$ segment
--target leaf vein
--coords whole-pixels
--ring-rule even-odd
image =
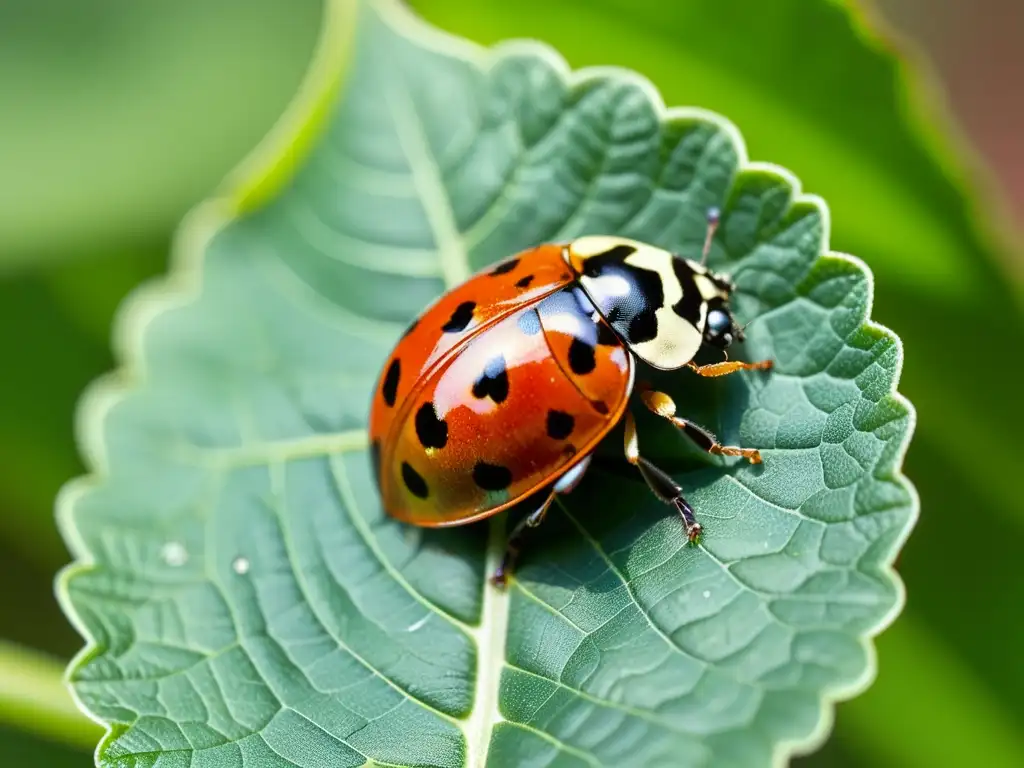
[[[431,250],[368,242],[324,223],[312,210],[295,202],[288,202],[286,210],[297,232],[306,236],[306,242],[317,249],[318,253],[327,259],[339,262],[355,268],[374,273],[409,278],[425,278],[441,276],[435,253]],[[365,254],[361,259],[349,255],[350,249]]]
[[[364,668],[402,696],[449,723],[459,726],[459,721],[408,691],[385,674],[349,645],[329,631],[324,617],[320,615],[317,602],[313,599],[303,571],[295,567],[295,551],[279,506],[275,502],[274,507],[281,525],[285,546],[289,554],[288,562],[295,579],[296,585],[302,594],[307,606],[326,636],[330,638]],[[283,499],[283,478],[278,483],[275,495],[276,500]],[[343,586],[334,581],[336,588],[346,591]]]
[[[191,447],[201,458],[199,462],[214,469],[231,469],[292,461],[341,454],[365,449],[368,445],[368,437],[365,428],[333,433],[316,433],[298,438],[254,442],[250,444],[230,448],[202,449]]]
[[[340,498],[341,504],[358,535],[384,570],[416,601],[466,635],[472,637],[474,629],[439,606],[413,587],[401,572],[384,556],[367,526],[365,519],[359,511],[359,507],[349,481],[347,471],[340,459],[335,456],[330,459],[331,469]]]
[[[530,733],[546,741],[561,751],[574,756],[582,760],[589,765],[595,768],[602,768],[600,761],[597,760],[596,756],[586,751],[569,745],[547,732],[524,723],[511,721],[507,721],[510,727],[518,728]]]
[[[694,737],[694,734],[680,727],[667,717],[658,715],[650,711],[636,708],[626,704],[595,695],[568,685],[562,682],[506,661],[505,668],[533,677],[551,684],[570,693],[579,698],[593,704],[617,710],[642,720],[656,724],[678,734]]]

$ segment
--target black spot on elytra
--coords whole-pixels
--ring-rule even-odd
[[[516,282],[516,286],[523,289],[527,288],[534,279],[534,275],[530,274],[522,278]]]
[[[442,326],[442,330],[446,332],[460,332],[466,329],[472,320],[476,303],[471,301],[467,301],[458,305],[448,321]]]
[[[609,413],[609,409],[606,403],[600,400],[592,400],[591,404],[595,411],[602,415],[606,415]]]
[[[679,283],[682,293],[681,299],[672,306],[673,311],[678,315],[692,324],[697,325],[700,318],[700,311],[703,299],[695,283],[693,270],[686,263],[683,259],[677,258],[673,260],[674,273]]]
[[[370,449],[370,456],[374,479],[376,483],[379,477],[381,456],[381,446],[379,440],[376,439],[371,442]]]
[[[390,407],[394,405],[396,399],[400,376],[400,359],[394,358],[388,368],[382,386],[382,395],[386,404]]]
[[[428,498],[428,488],[426,483],[422,476],[407,462],[403,462],[401,468],[402,478],[408,490],[415,496],[422,499]]]
[[[517,321],[519,329],[526,335],[532,336],[541,331],[540,319],[536,310],[530,310],[521,314]]]
[[[548,411],[546,419],[546,431],[549,437],[556,440],[561,440],[567,438],[573,431],[575,424],[575,419],[571,414],[561,411],[552,409]]]
[[[487,363],[482,374],[473,385],[472,390],[473,396],[479,399],[489,397],[496,403],[501,403],[507,398],[509,390],[509,381],[504,357],[499,355]]]
[[[595,349],[584,341],[575,336],[570,345],[568,353],[568,360],[571,371],[578,375],[584,375],[593,371],[596,365]]]
[[[415,428],[418,439],[424,448],[444,448],[448,439],[448,425],[444,420],[437,417],[433,402],[426,402],[418,410],[415,417]]]
[[[474,467],[472,474],[473,479],[477,486],[487,491],[498,491],[505,490],[512,483],[512,473],[507,467],[488,463],[480,460]]]
[[[653,309],[648,309],[633,317],[629,324],[628,335],[629,339],[632,344],[637,344],[652,340],[657,336],[658,323],[656,315]]]
[[[597,324],[597,344],[603,346],[619,346],[621,342],[612,329],[607,323],[598,320]]]
[[[509,273],[515,269],[519,262],[519,259],[513,259],[499,265],[492,270],[490,274],[496,276]]]

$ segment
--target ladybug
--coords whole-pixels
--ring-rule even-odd
[[[526,529],[540,524],[556,496],[574,490],[585,473],[597,444],[622,420],[625,425],[625,458],[636,467],[656,497],[680,512],[689,541],[696,542],[702,529],[677,482],[640,454],[635,423],[627,407],[634,385],[637,360],[663,371],[686,367],[703,376],[719,376],[742,370],[769,370],[772,361],[696,364],[693,359],[701,348],[724,350],[744,336],[728,304],[735,286],[727,276],[710,271],[704,263],[719,216],[712,210],[700,263],[643,242],[613,236],[584,236],[563,244],[548,243],[523,251],[469,278],[427,307],[409,327],[388,358],[377,381],[370,412],[369,432],[374,473],[385,511],[395,519],[418,526],[445,527],[480,521],[543,491],[543,503],[510,532],[505,557],[491,578],[495,586],[505,585]],[[675,402],[666,394],[642,384],[637,387],[643,405],[673,423],[707,452],[762,462],[757,449],[722,446],[708,430],[677,415]]]

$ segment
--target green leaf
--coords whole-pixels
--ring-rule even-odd
[[[873,287],[863,264],[827,251],[827,208],[780,168],[748,163],[738,132],[708,111],[664,108],[649,83],[621,69],[570,72],[549,48],[527,43],[484,50],[430,29],[392,0],[368,0],[359,6],[356,49],[327,125],[285,189],[262,208],[231,219],[232,202],[214,201],[197,210],[180,237],[180,260],[167,287],[138,295],[119,326],[124,371],[91,390],[82,407],[82,439],[93,476],[69,485],[59,501],[63,530],[79,561],[59,581],[63,605],[90,643],[69,670],[79,702],[111,728],[98,753],[102,765],[592,765],[768,764],[825,738],[833,702],[861,691],[875,675],[871,639],[899,613],[904,593],[890,565],[916,518],[916,496],[898,469],[914,423],[911,407],[894,392],[903,354],[896,337],[867,320]],[[678,519],[652,496],[619,454],[621,432],[606,443],[589,476],[531,539],[518,575],[506,593],[485,583],[503,550],[506,520],[435,532],[399,525],[382,514],[370,473],[365,428],[371,390],[388,351],[417,311],[468,274],[531,244],[592,232],[620,233],[688,253],[698,253],[711,204],[725,212],[709,261],[736,276],[738,314],[751,324],[743,358],[777,360],[771,374],[702,381],[684,371],[654,379],[726,442],[761,447],[766,461],[760,468],[698,454],[671,426],[640,415],[641,448],[682,482],[707,531],[701,547],[687,547]],[[343,31],[329,26],[325,52]]]

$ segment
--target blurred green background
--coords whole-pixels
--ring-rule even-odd
[[[529,35],[556,46],[573,66],[618,63],[650,77],[670,104],[693,104],[720,111],[739,125],[753,158],[785,164],[833,208],[832,247],[861,256],[877,273],[875,318],[903,336],[907,357],[901,389],[916,405],[920,423],[905,466],[923,501],[921,518],[897,564],[909,590],[905,613],[878,641],[880,677],[866,694],[839,707],[833,739],[800,766],[1024,766],[1024,574],[1017,563],[1024,543],[1024,507],[1013,476],[1024,421],[1014,354],[1023,348],[1024,98],[1017,81],[1024,68],[1024,5],[1014,0],[890,0],[855,11],[911,58],[910,75],[892,63],[876,38],[829,0],[779,1],[777,17],[759,0],[521,0],[415,0],[411,5],[432,23],[481,43]],[[62,483],[83,471],[74,442],[74,408],[84,386],[113,367],[109,328],[119,303],[135,285],[166,270],[171,235],[184,213],[214,189],[270,129],[296,90],[310,60],[322,13],[321,0],[181,0],[140,4],[122,0],[1,0],[0,5],[0,349],[0,575],[8,586],[0,615],[0,748],[6,765],[89,766],[94,727],[78,725],[55,675],[82,643],[53,600],[53,573],[70,559],[53,522],[53,500]],[[18,678],[28,675],[52,719],[33,714]],[[824,57],[835,69],[811,73],[803,64]]]

